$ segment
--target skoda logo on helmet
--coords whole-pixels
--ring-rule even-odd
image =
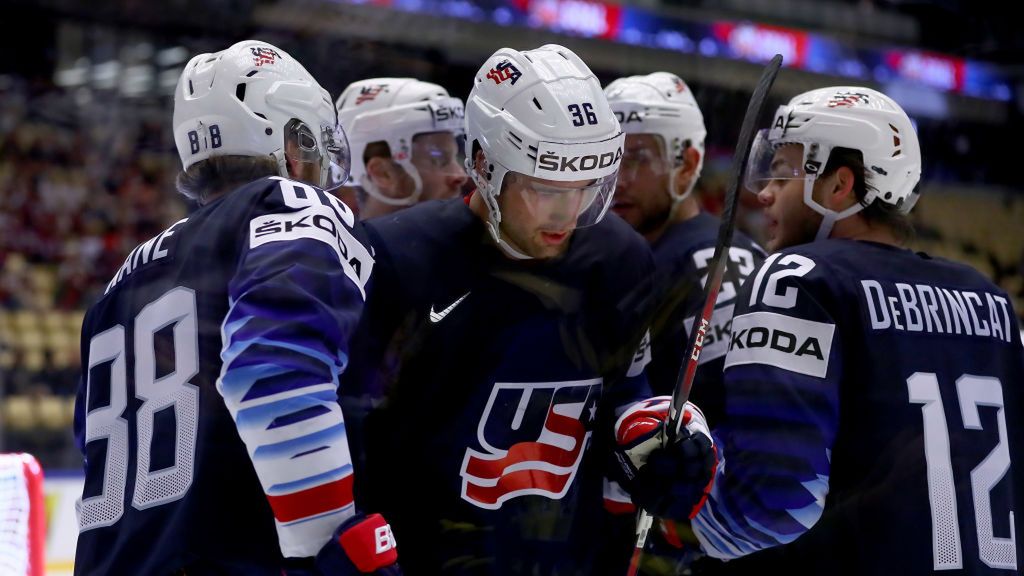
[[[538,156],[538,169],[553,172],[584,172],[611,167],[619,163],[622,156],[622,148],[618,147],[615,152],[607,152],[599,155],[595,154],[576,156],[563,156],[553,151],[547,151]]]

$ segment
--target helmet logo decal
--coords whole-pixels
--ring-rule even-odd
[[[865,93],[851,92],[838,92],[832,96],[827,105],[829,108],[844,107],[852,107],[859,104],[869,104],[869,95]]]
[[[356,99],[355,104],[358,105],[365,103],[365,102],[374,100],[379,94],[388,92],[389,88],[387,84],[378,84],[380,85],[368,86],[364,86],[360,88],[360,92]]]
[[[463,120],[465,117],[464,107],[460,105],[430,105],[429,110],[433,118],[434,124],[442,123],[451,120]]]
[[[613,166],[621,160],[622,154],[622,147],[613,152],[607,152],[599,155],[595,154],[576,156],[563,156],[554,151],[547,151],[539,156],[537,170],[564,172],[573,172],[586,171]]]
[[[643,115],[635,110],[630,110],[628,115],[622,111],[615,111],[614,113],[620,124],[625,124],[633,122],[643,122]]]
[[[773,139],[777,138],[784,137],[794,117],[793,109],[790,109],[787,114],[779,114],[775,120],[772,127]],[[777,137],[775,134],[777,130],[781,130]]]
[[[267,64],[272,65],[276,63],[276,59],[281,57],[279,53],[272,48],[263,46],[257,47],[249,47],[254,59],[254,65],[258,67]]]
[[[494,68],[490,69],[486,77],[494,81],[497,86],[507,80],[511,80],[513,86],[523,74],[508,60],[504,60]]]
[[[675,85],[676,92],[679,93],[684,92],[686,88],[686,84],[681,78],[675,77],[673,81]]]

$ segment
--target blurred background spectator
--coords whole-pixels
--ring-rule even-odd
[[[1012,295],[1018,315],[1024,313],[1024,197],[1018,181],[1016,150],[1011,144],[1022,126],[1021,64],[1024,41],[1007,19],[987,11],[981,19],[966,2],[913,3],[858,0],[663,0],[650,0],[623,5],[578,0],[244,1],[141,3],[124,0],[97,0],[86,7],[70,0],[5,2],[0,68],[0,452],[30,451],[48,467],[79,468],[80,460],[69,433],[81,357],[78,336],[85,309],[97,299],[130,250],[193,209],[173,189],[179,165],[171,131],[172,91],[182,66],[192,54],[222,49],[243,38],[256,37],[275,43],[298,57],[333,95],[352,81],[375,76],[412,76],[444,85],[454,96],[465,97],[480,60],[502,44],[522,48],[558,41],[577,50],[605,82],[622,75],[669,69],[686,78],[704,112],[709,132],[705,170],[697,190],[707,211],[720,211],[739,123],[759,70],[757,49],[795,50],[773,93],[771,108],[809,87],[844,83],[870,85],[895,94],[917,123],[925,161],[921,201],[913,214],[919,231],[914,248],[968,263],[989,275]],[[743,196],[740,226],[758,238],[761,219],[753,195]]]

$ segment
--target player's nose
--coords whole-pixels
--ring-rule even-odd
[[[759,202],[764,206],[769,206],[774,203],[775,199],[774,192],[770,190],[770,186],[765,186],[756,195]]]
[[[446,182],[449,188],[449,189],[456,190],[460,189],[467,182],[468,178],[467,174],[463,168],[460,165],[457,169],[446,176]]]

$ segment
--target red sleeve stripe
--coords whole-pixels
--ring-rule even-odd
[[[349,474],[337,480],[311,488],[289,494],[277,496],[268,495],[267,497],[277,522],[286,523],[305,518],[312,517],[348,506],[353,502],[353,493],[352,488],[353,476]]]

